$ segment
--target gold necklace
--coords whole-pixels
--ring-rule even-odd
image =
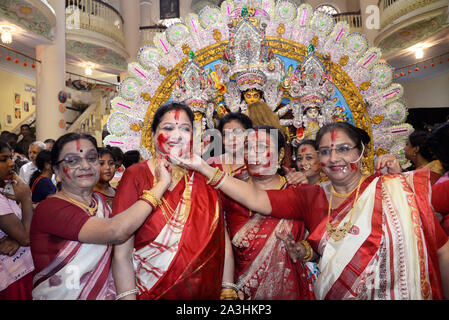
[[[353,225],[352,220],[353,215],[354,207],[357,201],[359,194],[360,187],[364,180],[364,176],[362,176],[356,188],[357,190],[355,198],[350,212],[350,216],[349,221],[344,223],[342,227],[333,226],[330,221],[331,210],[332,206],[332,201],[334,193],[335,192],[331,192],[330,199],[329,198],[328,219],[326,226],[327,232],[334,241],[338,241],[344,238],[351,229]],[[333,187],[331,183],[331,191],[333,191]],[[354,191],[353,190],[348,196]]]
[[[287,182],[285,177],[283,176],[279,176],[280,180],[279,184],[276,189],[271,189],[274,190],[281,190],[284,186],[286,183]],[[248,181],[249,184],[253,184],[252,182],[252,178],[251,175]],[[252,214],[252,210],[249,210],[249,215],[251,218]]]
[[[94,207],[91,207],[81,202],[76,200],[71,197],[63,190],[62,191],[63,195],[71,202],[75,204],[80,206],[86,210],[87,210],[90,215],[90,216],[94,216],[98,208],[98,203],[95,199],[94,196],[92,199],[94,203]]]
[[[184,175],[185,183],[185,189],[183,195],[183,197],[180,202],[182,207],[184,203],[185,207],[182,213],[181,212],[177,218],[176,215],[177,211],[181,210],[181,208],[173,209],[168,202],[164,197],[161,198],[162,202],[159,206],[163,214],[165,220],[168,226],[173,233],[181,233],[182,231],[175,230],[175,227],[179,229],[184,226],[185,222],[186,222],[190,212],[191,193],[188,182],[187,178],[187,174]],[[167,211],[163,208],[165,204]]]

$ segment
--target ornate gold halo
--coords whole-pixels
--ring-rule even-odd
[[[328,67],[330,72],[333,76],[333,82],[342,94],[350,109],[356,126],[363,129],[373,138],[372,121],[359,90],[352,80],[342,68],[342,66],[324,58],[319,52],[315,52],[316,56]],[[171,70],[169,70],[167,75],[162,82],[151,100],[146,112],[144,125],[142,129],[141,144],[147,148],[154,155],[154,145],[152,139],[151,128],[151,124],[153,120],[154,114],[158,107],[168,101],[172,93],[174,83],[189,61],[189,57],[185,57]],[[294,41],[278,37],[266,37],[265,42],[268,47],[273,50],[273,53],[293,59],[302,62],[307,57],[307,47]],[[202,68],[209,63],[222,58],[222,54],[226,50],[229,40],[225,40],[210,45],[195,52],[195,60],[198,64]],[[374,157],[373,143],[372,138],[370,143],[367,147],[365,165],[371,173],[374,169],[373,161]]]

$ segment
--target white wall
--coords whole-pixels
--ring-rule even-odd
[[[444,74],[430,79],[420,81],[403,83],[405,102],[409,108],[449,108],[449,72]]]

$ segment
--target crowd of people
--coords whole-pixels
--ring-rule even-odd
[[[403,169],[394,155],[376,157],[374,174],[368,173],[364,167],[364,157],[371,138],[365,131],[345,122],[326,124],[319,129],[315,140],[303,140],[290,156],[284,133],[274,126],[256,124],[244,113],[229,113],[218,120],[217,128],[223,138],[224,152],[208,159],[192,153],[194,114],[184,103],[171,102],[157,108],[151,126],[155,153],[151,159],[143,159],[137,150],[125,152],[111,146],[99,147],[93,136],[77,133],[66,134],[55,140],[35,141],[29,126],[21,128],[21,141],[14,133],[2,132],[0,139],[0,299],[36,300],[85,299],[147,299],[298,300],[331,299],[449,299],[449,123],[443,124],[430,132],[416,131],[410,135],[405,154],[414,166]]]

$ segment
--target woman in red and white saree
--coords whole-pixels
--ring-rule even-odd
[[[220,299],[222,280],[233,284],[233,268],[225,273],[225,237],[224,220],[217,192],[203,175],[171,165],[172,184],[162,197],[162,202],[131,239],[124,243],[115,247],[113,261],[113,271],[118,291],[131,290],[136,284],[139,291],[137,296],[130,296],[126,299],[188,299]],[[165,157],[172,153],[189,153],[191,144],[193,113],[185,104],[173,103],[162,106],[156,111],[152,125],[153,136],[157,159]],[[113,212],[120,212],[133,203],[140,192],[154,184],[154,163],[158,161],[150,160],[130,167],[126,170],[119,184],[114,201]]]
[[[224,207],[226,222],[232,241],[235,264],[235,276],[237,287],[243,292],[245,299],[254,300],[284,300],[311,299],[313,295],[310,282],[303,263],[294,264],[290,258],[282,241],[276,237],[276,232],[292,234],[296,241],[304,240],[304,226],[302,221],[281,219],[260,215],[249,210],[227,197],[224,197]],[[253,131],[249,133],[246,144],[245,160],[250,176],[249,181],[257,187],[264,190],[279,190],[287,187],[286,179],[276,173],[278,166],[282,161],[285,147],[285,140],[280,132],[273,127],[258,127]],[[253,161],[248,161],[248,157],[253,157]],[[273,136],[270,132],[274,132]]]
[[[56,300],[67,299],[92,300],[115,299],[116,295],[111,268],[112,244],[125,241],[145,220],[153,208],[142,200],[137,201],[127,210],[120,215],[111,218],[111,209],[100,195],[93,193],[93,188],[98,181],[100,172],[96,142],[92,136],[76,133],[70,133],[58,138],[52,150],[52,166],[61,179],[61,190],[43,201],[37,206],[31,223],[30,236],[31,252],[35,268],[33,283],[33,299],[42,300]],[[168,186],[171,176],[161,164],[157,170],[160,182],[150,190],[157,196],[161,196]]]
[[[321,186],[298,186],[292,189],[276,191],[261,191],[244,182],[229,178],[219,189],[232,198],[255,211],[280,218],[303,220],[310,233],[308,240],[313,250],[321,256],[318,266],[320,273],[314,285],[314,292],[317,299],[438,299],[449,298],[449,243],[430,206],[430,191],[429,174],[426,169],[411,173],[364,177],[361,172],[361,160],[364,150],[370,139],[367,133],[347,123],[339,122],[323,126],[317,136],[320,163],[330,182]],[[214,172],[202,163],[198,165],[191,161],[185,161],[183,165],[196,169],[209,178]],[[386,157],[381,159],[377,166],[398,170],[398,162]],[[299,244],[300,259],[307,251],[303,244]],[[320,224],[312,223],[318,219]]]

